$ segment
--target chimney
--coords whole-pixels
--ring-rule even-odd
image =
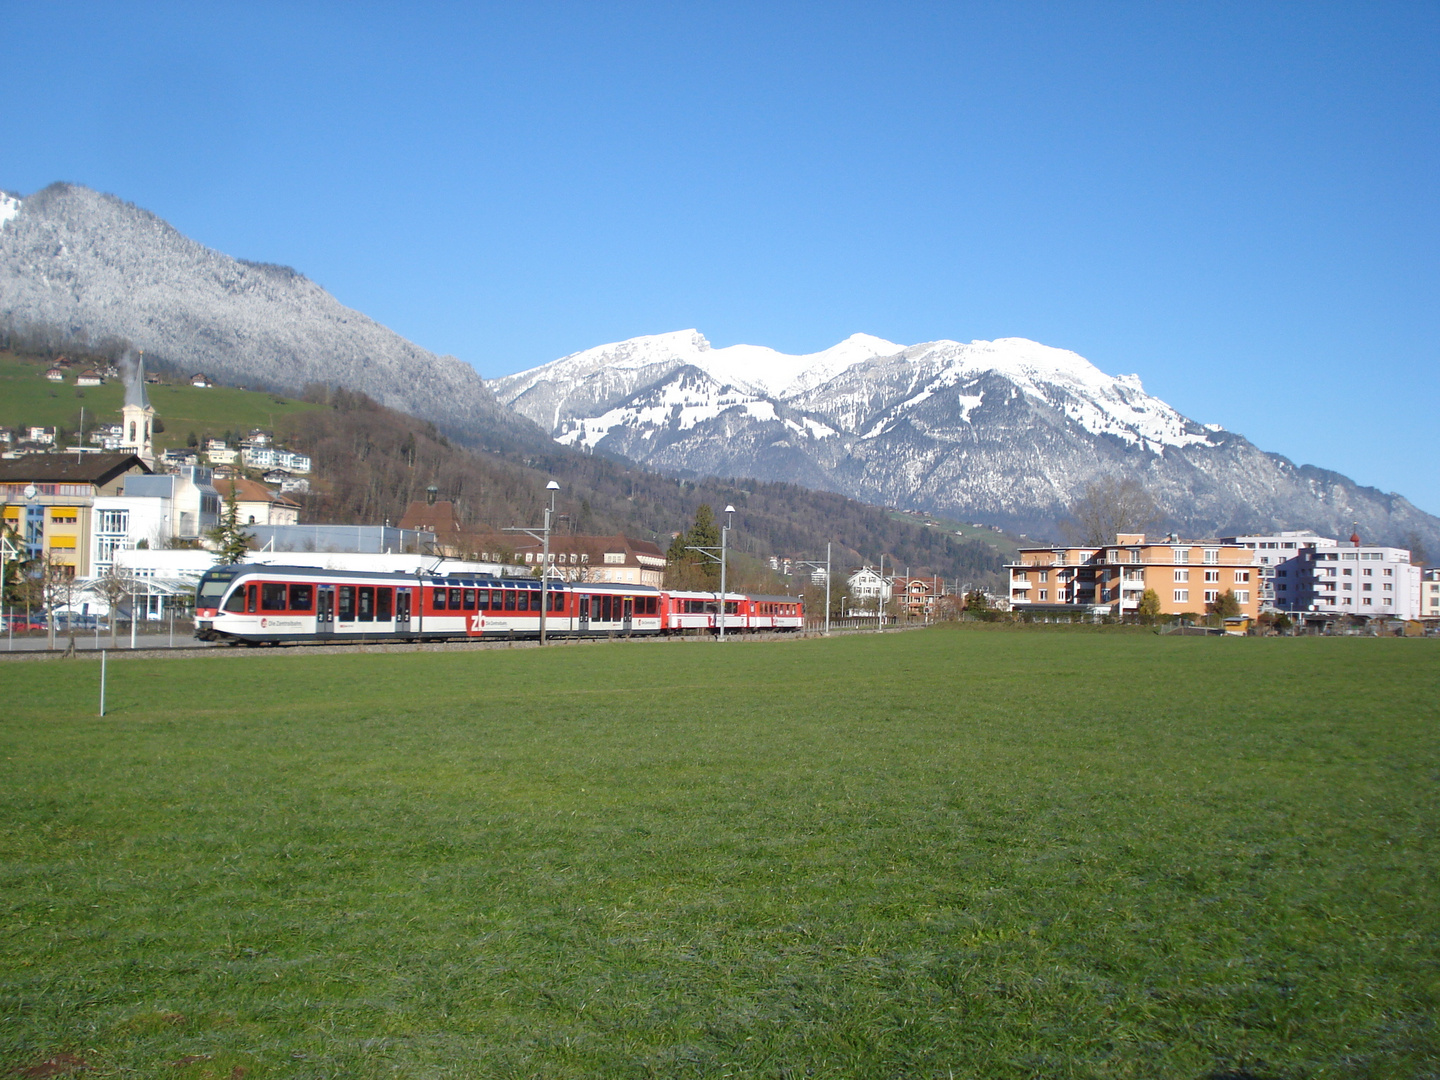
[[[432,506],[435,504],[438,494],[438,487],[434,483],[426,487],[426,497],[427,505]]]

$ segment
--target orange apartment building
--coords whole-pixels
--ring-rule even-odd
[[[1009,564],[1011,606],[1016,611],[1123,615],[1136,613],[1146,589],[1155,591],[1163,614],[1204,613],[1207,605],[1227,590],[1233,592],[1243,615],[1259,616],[1262,585],[1254,551],[1239,544],[1210,540],[1178,540],[1148,541],[1143,534],[1118,534],[1115,543],[1097,547],[1053,547],[1020,549],[1018,563]]]

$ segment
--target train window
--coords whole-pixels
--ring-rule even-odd
[[[260,588],[261,608],[266,611],[286,611],[286,586],[282,583],[263,582]]]
[[[432,590],[433,598],[433,608],[436,610],[445,610],[446,606],[446,590],[443,588],[435,588]]]
[[[467,588],[463,592],[463,609],[472,611],[476,609],[476,598],[475,596],[476,590]]]
[[[612,608],[614,598],[607,594],[602,596],[602,608],[601,621],[613,621],[613,612]]]
[[[505,610],[510,611],[516,610],[516,591],[508,589],[504,591],[504,606]]]
[[[245,589],[243,585],[234,591],[225,602],[223,609],[228,612],[241,613],[244,611]]]
[[[449,588],[448,593],[449,610],[461,610],[462,602],[462,590],[458,588]]]
[[[393,589],[389,587],[376,587],[376,613],[375,617],[377,621],[392,621],[392,605]]]
[[[312,610],[313,604],[314,586],[309,584],[292,584],[289,588],[289,610],[307,612]]]
[[[354,586],[339,586],[338,593],[337,618],[342,622],[355,621],[355,594],[356,590]]]
[[[375,591],[374,587],[358,587],[358,621],[374,621],[374,597]]]
[[[257,610],[257,587],[254,583],[247,586],[246,595],[246,611],[254,614]]]
[[[550,599],[551,611],[560,612],[564,610],[564,593],[558,592],[551,592]]]
[[[487,588],[478,590],[477,602],[478,610],[485,611],[490,609],[490,592]]]

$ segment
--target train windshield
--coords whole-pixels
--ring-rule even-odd
[[[239,572],[231,568],[208,571],[202,578],[197,589],[196,606],[204,608],[217,607],[221,599]]]

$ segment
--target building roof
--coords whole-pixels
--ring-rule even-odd
[[[118,476],[136,468],[148,474],[152,471],[141,458],[131,452],[75,454],[71,453],[35,454],[9,460],[0,460],[0,483],[85,483],[103,485]]]
[[[246,478],[232,479],[217,478],[212,483],[222,500],[228,500],[233,487],[236,502],[263,502],[300,509],[299,503],[267,488],[258,482]]]
[[[134,371],[126,383],[124,406],[130,406],[134,405],[147,409],[151,407],[145,387],[145,375],[143,353],[141,353]]]
[[[438,500],[432,504],[422,500],[416,500],[411,502],[398,524],[398,528],[432,532],[439,536],[449,536],[458,533],[461,527],[453,501],[447,500]]]

